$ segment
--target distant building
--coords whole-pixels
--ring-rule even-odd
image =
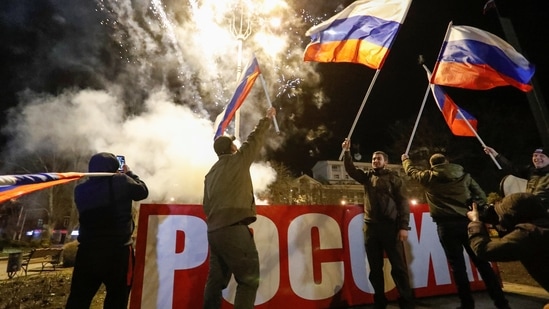
[[[357,182],[346,173],[343,161],[329,161],[319,161],[313,166],[312,171],[313,177],[303,175],[295,179],[291,189],[289,198],[290,204],[297,205],[364,205],[364,192],[363,185]],[[387,168],[395,171],[400,175],[407,179],[401,165],[397,164],[388,164]],[[372,168],[371,163],[359,162],[354,162],[355,166],[360,169],[366,170]],[[411,192],[409,186],[406,191]]]
[[[339,185],[351,185],[349,184],[359,185],[359,183],[354,180],[346,173],[343,161],[319,161],[312,167],[313,178],[319,181],[324,184]],[[402,166],[399,164],[388,164],[386,168],[396,171],[399,175],[403,175],[404,173]],[[354,162],[354,164],[357,168],[365,170],[373,168],[372,167],[371,163],[359,162]]]

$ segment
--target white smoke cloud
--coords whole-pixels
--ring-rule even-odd
[[[153,93],[145,103],[146,111],[141,116],[124,119],[122,113],[123,105],[116,97],[104,91],[85,90],[72,93],[68,92],[56,97],[50,96],[35,96],[19,115],[13,115],[15,126],[11,129],[23,143],[26,152],[34,152],[46,148],[62,153],[105,151],[126,156],[127,165],[148,184],[150,192],[149,201],[156,202],[201,203],[204,176],[217,157],[213,150],[213,126],[210,120],[198,117],[187,107],[175,104],[169,100],[169,94],[164,91]],[[267,163],[253,164],[251,170],[256,191],[261,193],[277,176],[274,171]]]
[[[49,60],[41,64],[42,77],[61,68],[83,80],[78,83],[80,91],[68,86],[56,95],[30,91],[21,96],[18,109],[12,111],[9,123],[3,129],[11,134],[10,148],[5,156],[14,158],[23,151],[30,152],[45,149],[67,153],[87,154],[102,151],[125,155],[127,164],[148,184],[151,194],[148,200],[156,202],[201,203],[204,176],[217,158],[213,150],[213,120],[232,94],[235,86],[238,43],[231,31],[231,18],[234,6],[227,6],[227,2],[214,0],[190,1],[184,5],[175,2],[118,0],[113,2],[97,1],[95,10],[88,4],[80,7],[62,4],[54,4],[52,19],[57,27],[65,30],[64,35],[53,43],[45,44],[36,53]],[[310,65],[302,62],[303,45],[299,38],[303,36],[294,29],[302,22],[284,1],[264,1],[251,2],[259,13],[253,15],[251,36],[244,42],[241,60],[244,66],[254,52],[257,56],[271,95],[292,97],[300,94],[299,85],[319,82],[317,74]],[[243,106],[241,137],[245,138],[265,112],[267,101],[259,79]],[[256,191],[264,191],[276,178],[274,170],[266,163],[252,165],[252,174]],[[279,23],[268,23],[268,17],[277,17]],[[40,82],[36,76],[35,84],[48,84],[44,77]],[[277,148],[272,139],[268,145]]]

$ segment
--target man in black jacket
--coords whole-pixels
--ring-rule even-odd
[[[502,165],[502,167],[513,175],[527,180],[526,189],[526,193],[531,193],[540,199],[547,211],[549,211],[549,157],[546,149],[542,148],[538,148],[533,151],[532,158],[532,165],[522,166],[524,167],[518,167],[502,155],[490,147],[486,146],[484,150],[486,154],[494,156]]]
[[[132,212],[132,202],[147,198],[148,190],[147,185],[124,164],[122,173],[117,173],[120,163],[114,154],[104,152],[93,155],[89,162],[89,172],[100,172],[113,173],[112,176],[91,177],[86,181],[76,186],[74,194],[75,203],[79,213],[79,244],[72,277],[70,294],[65,309],[82,309],[89,308],[92,300],[101,284],[105,285],[107,292],[104,305],[105,309],[126,309],[132,282],[134,254],[132,243],[132,235],[134,228]]]
[[[372,156],[372,169],[364,171],[354,166],[350,152],[350,140],[346,138],[342,145],[344,152],[344,163],[346,172],[359,183],[363,184],[365,196],[364,213],[364,234],[365,248],[370,269],[369,279],[374,289],[374,309],[384,309],[388,305],[384,290],[384,284],[383,261],[385,252],[391,264],[391,274],[400,296],[398,306],[402,309],[414,308],[413,291],[410,284],[408,270],[404,252],[404,242],[408,238],[410,209],[408,203],[403,195],[401,178],[394,172],[386,168],[388,161],[388,155],[381,151],[374,152]]]
[[[425,194],[432,219],[436,223],[438,236],[453,274],[461,304],[460,309],[471,309],[475,308],[474,300],[471,292],[463,251],[465,250],[477,268],[486,285],[489,294],[497,309],[505,309],[509,308],[508,302],[501,288],[500,282],[488,261],[478,258],[473,252],[469,245],[467,234],[467,225],[469,221],[467,217],[467,201],[475,197],[485,201],[487,196],[470,174],[465,172],[462,166],[449,162],[443,154],[433,154],[430,159],[431,168],[424,170],[414,166],[406,153],[401,156],[404,170],[408,176],[420,183],[425,189]]]

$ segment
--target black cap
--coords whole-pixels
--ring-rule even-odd
[[[543,154],[547,156],[549,154],[543,150],[545,149],[541,147],[536,149],[535,149],[533,153],[539,153]]]
[[[231,146],[236,137],[232,136],[220,136],[215,139],[214,144],[214,149],[217,155],[230,154],[231,152]]]

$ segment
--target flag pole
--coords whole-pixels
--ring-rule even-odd
[[[379,74],[380,70],[381,69],[377,69],[375,74],[364,97],[361,105],[358,111],[354,121],[348,135],[347,134],[347,139],[350,139],[356,125],[363,109],[375,82]],[[341,161],[343,157],[345,150],[341,150],[343,151],[340,153],[339,160]]]
[[[261,80],[265,93],[267,100],[269,108],[272,107],[272,103],[266,86],[266,82],[265,81],[262,72],[261,74],[260,72],[259,76]],[[280,132],[277,120],[276,115],[274,116],[273,117],[273,123],[275,127],[275,130],[277,134],[280,134]],[[259,71],[261,72],[261,70]]]
[[[408,155],[411,145],[413,139],[415,135],[416,130],[422,114],[429,92],[430,88],[430,84],[428,82],[428,84],[422,103],[413,129],[412,132],[411,136],[406,149],[405,154]]]
[[[484,148],[488,147],[486,145],[476,131],[469,122],[470,121],[465,121],[465,122],[470,129],[475,135],[481,144],[483,148]],[[498,168],[500,171],[502,168],[500,164],[499,164],[493,155],[493,154],[490,153],[489,155],[495,164]],[[458,108],[458,112],[462,119],[466,119],[466,118],[462,112],[461,109]]]
[[[431,81],[434,75],[435,77],[439,66],[441,56],[444,49],[444,47],[449,35],[451,27],[452,27],[453,23],[451,20],[448,25],[447,30],[444,37],[443,42],[435,63],[435,66],[432,73],[431,74],[431,78],[429,82],[431,82]]]

